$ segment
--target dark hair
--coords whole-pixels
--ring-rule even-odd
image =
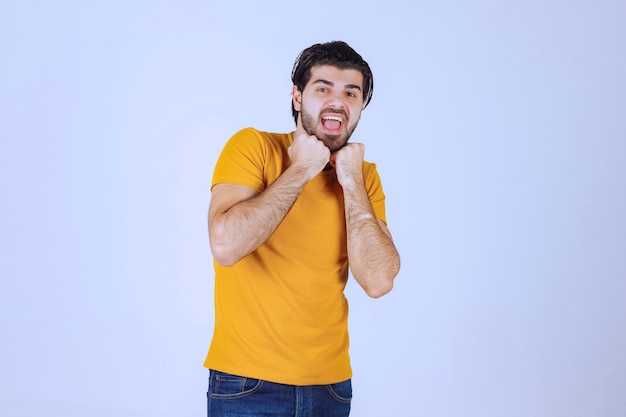
[[[299,91],[303,91],[310,78],[310,72],[312,67],[318,65],[330,65],[342,69],[354,69],[360,71],[363,76],[363,91],[365,107],[370,102],[373,91],[373,76],[370,68],[367,62],[352,48],[346,42],[340,41],[334,41],[312,45],[301,52],[296,59],[292,70],[291,77],[293,85],[297,86]],[[291,101],[293,119],[297,125],[298,112]]]

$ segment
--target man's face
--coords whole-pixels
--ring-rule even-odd
[[[328,65],[319,65],[311,68],[311,78],[301,93],[295,85],[292,92],[295,109],[300,112],[298,120],[297,129],[302,128],[308,135],[314,135],[320,140],[333,152],[341,148],[346,144],[357,125],[364,107],[363,86],[363,77],[360,71],[352,69],[341,69]]]

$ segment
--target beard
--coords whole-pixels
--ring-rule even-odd
[[[331,135],[324,133],[321,127],[321,120],[318,120],[305,110],[303,105],[301,108],[300,114],[302,126],[305,132],[310,135],[313,135],[323,142],[332,154],[346,145],[358,124],[358,120],[350,129],[343,129],[342,133],[334,135]],[[330,112],[343,114],[347,122],[347,118],[344,111],[338,110],[328,109]],[[324,111],[320,113],[320,119],[324,112]]]

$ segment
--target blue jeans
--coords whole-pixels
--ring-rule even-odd
[[[208,404],[208,417],[256,417],[260,416],[301,417],[347,417],[350,412],[350,405],[352,394],[351,380],[329,385],[296,386],[280,384],[228,374],[210,369],[209,386],[207,394]]]

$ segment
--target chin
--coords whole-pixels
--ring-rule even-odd
[[[343,139],[340,137],[328,137],[328,136],[323,139],[324,144],[328,147],[331,152],[336,152],[347,144],[348,140],[347,138]]]

